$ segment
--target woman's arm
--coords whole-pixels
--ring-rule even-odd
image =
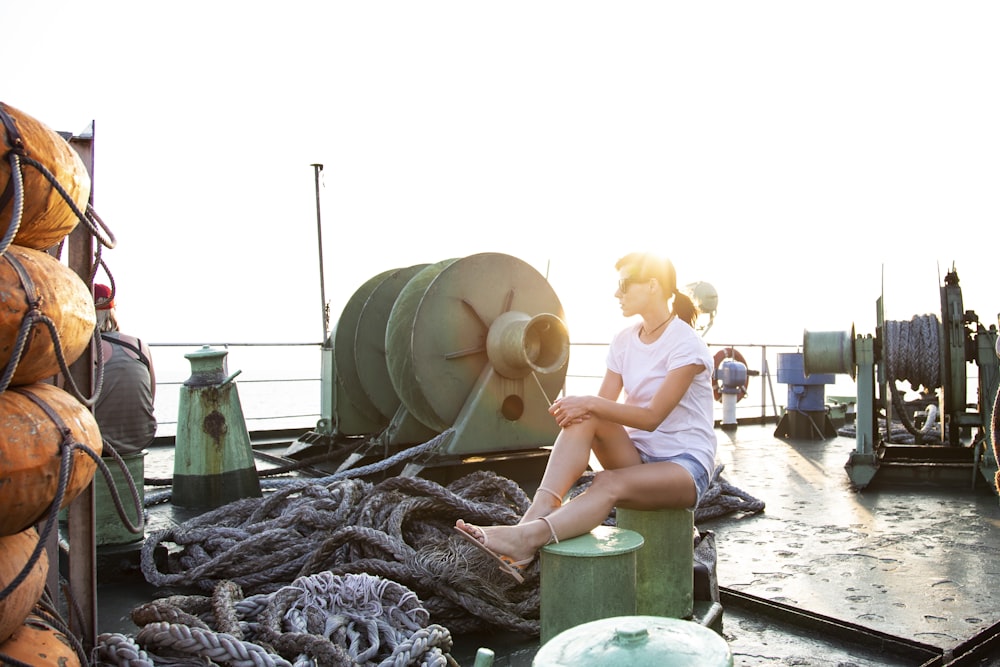
[[[648,406],[630,405],[617,402],[622,386],[621,376],[608,370],[598,396],[570,396],[557,400],[550,409],[561,427],[592,416],[623,425],[648,431],[655,430],[678,404],[697,374],[705,368],[700,364],[691,364],[673,370],[669,372]]]

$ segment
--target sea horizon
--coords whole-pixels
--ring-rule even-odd
[[[295,430],[309,431],[315,427],[321,413],[321,347],[319,343],[279,344],[231,344],[208,345],[213,349],[226,351],[225,362],[228,375],[237,374],[234,380],[248,431]],[[707,341],[713,355],[731,345],[744,357],[748,370],[747,395],[737,403],[737,416],[777,416],[787,403],[787,386],[777,382],[779,354],[801,352],[801,340],[766,344]],[[185,356],[201,349],[201,345],[151,343],[157,382],[155,413],[158,421],[157,438],[176,435],[181,386],[191,375],[190,360]],[[605,369],[606,342],[572,342],[563,395],[595,394],[598,389]],[[826,396],[856,396],[856,384],[848,374],[836,374],[832,384],[825,385]],[[722,404],[716,401],[716,419],[721,418]]]

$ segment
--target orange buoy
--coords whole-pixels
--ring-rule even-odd
[[[27,386],[10,388],[0,394],[0,515],[0,535],[12,535],[46,518],[58,490],[60,467],[63,454],[63,428],[69,429],[69,442],[84,444],[99,455],[103,449],[101,434],[92,413],[69,393],[53,385],[39,383]],[[76,449],[71,453],[70,472],[60,509],[67,506],[92,480],[97,464],[86,452]]]
[[[73,364],[86,349],[93,335],[96,323],[96,315],[93,300],[87,286],[77,274],[49,254],[38,250],[12,245],[0,258],[0,375],[17,352],[16,348],[20,330],[26,317],[41,314],[52,320],[66,364]],[[61,370],[55,352],[55,343],[48,326],[40,322],[34,322],[10,383],[14,385],[28,385],[53,376]],[[33,311],[29,304],[37,300],[38,311]]]
[[[79,211],[84,212],[90,196],[91,180],[86,167],[77,152],[57,133],[33,117],[0,101],[0,201],[0,238],[8,230],[14,218],[15,181],[10,158],[12,151],[42,165],[64,189]],[[79,218],[59,192],[39,170],[21,159],[19,170],[22,175],[23,209],[20,226],[12,243],[35,249],[43,250],[59,244],[78,224]]]
[[[8,639],[0,645],[0,662],[4,662],[3,657],[36,667],[75,667],[84,664],[69,638],[44,618],[36,614],[30,614]]]
[[[6,597],[0,598],[0,643],[9,638],[26,619],[40,599],[43,592],[48,572],[48,553],[43,549],[39,557],[25,578]],[[21,575],[39,541],[39,535],[33,527],[13,535],[0,537],[0,593],[4,590]]]

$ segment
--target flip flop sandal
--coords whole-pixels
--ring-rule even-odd
[[[534,559],[534,557],[519,561],[515,561],[509,557],[499,554],[488,547],[485,543],[468,532],[456,526],[453,528],[461,537],[469,542],[496,561],[500,570],[512,577],[518,584],[523,583],[524,578],[521,574]],[[485,541],[486,536],[482,529],[476,526]]]

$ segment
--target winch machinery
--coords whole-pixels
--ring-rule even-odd
[[[824,373],[848,373],[857,381],[856,447],[845,466],[854,487],[865,488],[875,477],[890,474],[907,480],[938,478],[956,473],[960,477],[977,468],[995,488],[997,465],[991,426],[1000,378],[998,371],[997,325],[983,326],[975,312],[965,310],[957,270],[953,267],[947,273],[940,288],[941,320],[933,315],[915,316],[908,321],[885,321],[883,296],[876,301],[877,328],[875,334],[856,335],[853,326],[850,332],[804,332],[803,349],[805,375]],[[907,381],[920,398],[905,404],[897,382]],[[974,362],[977,367],[975,402],[969,402],[970,366]],[[892,425],[897,420],[909,435],[894,435]],[[973,471],[969,482],[974,483],[977,474]]]
[[[323,351],[323,390],[321,416],[317,429],[292,445],[289,455],[318,443],[342,442],[349,451],[340,469],[352,465],[368,454],[386,455],[443,435],[436,447],[419,461],[410,463],[403,474],[413,474],[426,465],[473,455],[536,449],[552,444],[559,428],[546,410],[564,386],[569,357],[569,338],[561,303],[545,277],[520,259],[500,253],[484,253],[384,271],[365,281],[348,300]]]

